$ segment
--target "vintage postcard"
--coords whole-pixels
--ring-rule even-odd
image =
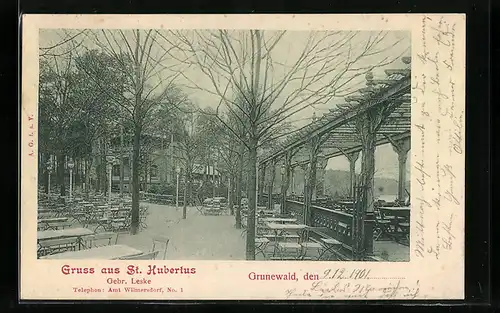
[[[115,299],[174,300],[367,300],[464,299],[465,106],[465,14],[415,14],[331,15],[25,15],[22,19],[21,231],[20,298],[24,300],[111,300]]]

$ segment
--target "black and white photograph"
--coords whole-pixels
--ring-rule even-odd
[[[46,28],[39,30],[38,55],[38,125],[37,258],[45,260],[217,260],[240,261],[349,261],[410,262],[411,82],[411,32],[404,30],[338,30],[312,31],[252,29],[107,29]]]

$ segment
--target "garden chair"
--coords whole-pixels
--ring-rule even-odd
[[[109,245],[111,245],[113,241],[115,245],[117,243],[118,235],[112,232],[105,232],[103,233],[99,233],[97,234],[84,237],[85,242],[87,247],[101,247]]]
[[[77,246],[78,242],[77,238],[63,238],[61,239],[56,239],[44,240],[39,242],[39,246],[38,255],[41,256],[57,253],[68,251],[75,251]]]
[[[255,238],[255,256],[256,256],[260,253],[265,258],[266,258],[266,254],[265,251],[267,247],[270,242],[270,240],[266,238],[262,237],[259,237]]]
[[[161,259],[165,260],[168,247],[170,239],[166,237],[159,235],[153,237],[153,243],[151,251],[156,251],[155,249],[157,244],[163,244],[164,246],[163,258]]]
[[[154,251],[152,252],[134,256],[118,258],[121,260],[155,260],[159,252],[160,251]]]

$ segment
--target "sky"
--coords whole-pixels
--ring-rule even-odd
[[[284,34],[269,54],[273,65],[267,72],[269,81],[279,82],[290,70],[295,62],[305,50],[306,61],[319,61],[308,67],[308,74],[322,72],[322,64],[328,64],[332,71],[309,85],[303,94],[310,90],[316,90],[328,84],[329,80],[343,69],[348,56],[353,59],[360,54],[367,41],[380,34],[373,32],[358,32],[349,42],[349,47],[341,43],[353,33],[312,32],[306,31],[292,31]],[[182,86],[192,101],[203,107],[216,107],[220,102],[220,98],[215,91],[216,86],[222,90],[228,82],[227,75],[216,75],[216,80],[212,81],[199,67],[180,63],[176,59],[183,59],[183,52],[187,47],[168,31],[156,36],[151,52],[152,58],[158,61],[148,83],[152,86],[159,86],[158,90],[175,77],[176,84]],[[386,33],[385,37],[373,49],[380,52],[372,56],[364,56],[350,67],[355,68],[364,68],[384,62],[395,61],[373,70],[375,77],[384,77],[384,69],[406,67],[401,61],[401,57],[410,55],[410,36],[408,32],[393,31]],[[335,91],[338,96],[331,98],[313,97],[301,106],[302,110],[288,119],[296,128],[301,127],[310,122],[313,114],[319,117],[335,107],[337,103],[343,103],[345,94],[349,91],[364,87],[364,75],[353,79],[343,87]],[[127,51],[125,40],[130,44],[135,44],[132,32],[124,30],[125,37],[121,37],[116,31],[109,32],[116,40],[109,43],[99,31],[86,36],[79,36],[74,39],[49,51],[55,54],[77,45],[76,53],[82,53],[87,50],[98,48],[110,51],[110,46],[116,51],[120,50]],[[375,155],[376,177],[398,178],[398,159],[390,144],[377,147]],[[39,40],[40,51],[48,51],[44,48],[56,45],[75,34],[79,34],[80,30],[57,30],[41,30]],[[211,48],[195,38],[193,31],[181,31],[181,35],[192,40],[196,55],[203,60],[207,53],[215,52],[218,47]],[[247,51],[250,49],[242,44],[249,38],[249,32],[230,31],[235,51]],[[301,88],[298,80],[287,85],[273,103],[274,107],[287,101],[287,97]],[[329,160],[327,169],[348,170],[350,165],[345,157],[339,156]],[[263,34],[265,41],[271,43],[280,33],[275,31],[265,31]],[[247,66],[235,66],[231,69],[237,73],[249,73]],[[339,84],[357,72],[348,71],[338,80]],[[202,31],[198,32],[207,38],[218,32]],[[317,44],[314,55],[309,49],[307,43]],[[210,71],[217,67],[205,60],[204,64]],[[167,50],[173,43],[180,45],[182,49]],[[302,97],[296,97],[291,104],[302,102]],[[357,171],[360,171],[361,156],[357,163]],[[294,77],[298,78],[302,77],[303,71],[297,73]],[[408,155],[407,171],[409,174],[410,155]],[[262,71],[262,81],[266,72]],[[316,102],[314,106],[305,105]],[[340,55],[334,58],[336,52]],[[330,48],[337,45],[337,49]],[[146,36],[142,36],[142,42]]]

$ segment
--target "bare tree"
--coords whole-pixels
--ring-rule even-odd
[[[241,144],[237,137],[231,132],[221,123],[217,123],[218,129],[217,143],[216,147],[219,158],[222,171],[228,176],[228,205],[231,215],[234,215],[234,196],[233,191],[236,190],[238,204],[237,205],[236,223],[235,224],[237,228],[240,228],[241,224],[240,216],[241,192],[236,189],[241,189],[241,184],[236,184],[237,177],[243,169],[239,162],[243,157],[243,152],[240,148]],[[226,122],[226,124],[231,125],[235,129],[237,129],[238,124],[230,115],[223,118]]]
[[[188,203],[192,202],[192,189],[193,177],[196,163],[203,159],[202,149],[204,148],[206,137],[204,131],[200,126],[198,122],[200,113],[196,105],[192,103],[185,93],[178,88],[172,88],[163,102],[158,113],[159,121],[158,119],[157,130],[162,133],[172,133],[177,139],[177,146],[180,152],[180,161],[183,169],[184,181],[184,196],[182,218],[186,219]]]
[[[101,51],[109,56],[114,60],[113,69],[123,75],[126,79],[123,88],[123,94],[112,93],[113,103],[121,109],[125,116],[133,125],[132,192],[132,207],[131,234],[137,234],[139,225],[139,173],[141,142],[141,135],[145,126],[150,120],[158,106],[165,98],[169,89],[180,72],[175,65],[168,63],[169,50],[162,46],[158,45],[157,40],[158,32],[151,30],[140,30],[90,30],[86,32],[87,38],[91,44],[96,45]],[[99,90],[106,92],[108,81],[104,81],[89,70],[88,77]],[[106,68],[109,64],[100,64]]]
[[[218,114],[224,112],[235,117],[245,130],[243,136],[220,118],[221,122],[242,142],[249,152],[249,213],[246,249],[246,258],[252,261],[255,257],[255,244],[256,170],[258,153],[263,138],[274,139],[273,135],[289,117],[301,111],[307,107],[327,103],[335,97],[345,96],[356,91],[356,79],[372,68],[390,63],[395,59],[391,57],[381,58],[376,56],[396,45],[398,40],[387,44],[386,33],[348,32],[310,32],[300,40],[296,33],[288,33],[284,31],[240,30],[219,30],[215,31],[173,31],[167,36],[160,35],[171,45],[173,38],[180,41],[181,53],[171,54],[174,59],[182,54],[182,61],[197,67],[211,83],[210,88],[201,86],[184,72],[184,78],[190,82],[193,88],[199,89],[219,98]],[[286,51],[277,49],[287,42],[292,50]]]
[[[52,43],[45,46],[39,46],[39,55],[40,59],[47,58],[66,57],[71,54],[74,54],[75,49],[81,46],[84,42],[86,35],[86,30],[71,31],[66,29],[62,29],[56,32],[49,30],[41,30],[41,32],[50,32],[55,38],[55,42]]]
[[[52,48],[54,53],[41,57],[40,64],[39,102],[40,106],[40,134],[39,138],[41,153],[47,153],[55,155],[59,161],[57,170],[62,196],[65,192],[64,177],[64,163],[67,156],[82,161],[85,169],[83,182],[87,181],[88,171],[92,163],[92,143],[106,133],[110,119],[116,112],[109,104],[109,97],[89,86],[79,65],[84,63],[85,57],[79,58],[75,50],[67,48],[68,44]],[[120,77],[101,71],[100,75],[109,82],[108,88],[114,88],[120,84]],[[61,49],[67,53],[56,53]],[[92,69],[99,72],[101,69]],[[97,58],[102,57],[94,54]]]

